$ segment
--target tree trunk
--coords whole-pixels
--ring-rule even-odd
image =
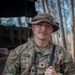
[[[57,10],[59,17],[59,25],[60,23],[59,27],[60,25],[60,30],[61,42],[62,46],[66,48],[66,45],[64,32],[63,24],[62,17],[60,4],[60,0],[57,0],[57,6],[58,12]]]
[[[43,11],[46,13],[50,12],[48,10],[48,1],[46,0],[42,0]]]
[[[75,37],[74,33],[75,35],[74,28],[75,28],[74,25],[74,15],[73,4],[73,0],[69,0],[70,6],[70,15],[71,27],[72,30],[71,35],[72,38],[71,43],[72,55],[72,56],[75,61]]]
[[[44,0],[42,0],[42,2],[43,12],[46,12],[44,2]]]
[[[67,38],[68,39],[66,28],[67,23],[66,22],[66,16],[65,7],[64,0],[63,1],[63,6],[64,18],[63,16],[64,20],[64,31],[65,37],[66,49],[68,49],[67,46],[68,42]]]

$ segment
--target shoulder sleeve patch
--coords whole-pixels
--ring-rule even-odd
[[[73,68],[75,68],[75,64],[72,60],[72,62],[70,62],[70,66]]]

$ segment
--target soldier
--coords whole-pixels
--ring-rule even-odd
[[[4,70],[2,74],[3,75],[75,75],[75,65],[73,60],[71,56],[72,55],[68,53],[66,49],[61,46],[57,45],[56,45],[50,40],[51,34],[59,29],[59,27],[58,23],[54,21],[54,19],[50,14],[46,13],[39,13],[41,14],[37,14],[33,19],[32,22],[28,23],[29,27],[31,27],[34,35],[33,39],[30,39],[27,43],[23,44],[12,50],[6,62],[6,65]],[[53,60],[49,59],[51,58],[53,53],[54,53],[54,59],[52,65],[48,64]],[[54,52],[52,51],[55,50]]]

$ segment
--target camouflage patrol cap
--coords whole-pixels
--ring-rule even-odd
[[[34,24],[35,25],[38,23],[43,22],[43,21],[48,23],[54,27],[54,28],[53,32],[57,31],[59,28],[59,23],[55,22],[53,17],[51,17],[53,16],[47,13],[38,13],[32,20],[29,24],[28,22],[28,26],[30,27]]]

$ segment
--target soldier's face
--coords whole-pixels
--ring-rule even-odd
[[[52,27],[49,23],[45,22],[41,22],[35,25],[32,25],[32,29],[34,34],[34,37],[42,40],[46,40],[50,38],[50,36],[53,31],[53,25]]]

